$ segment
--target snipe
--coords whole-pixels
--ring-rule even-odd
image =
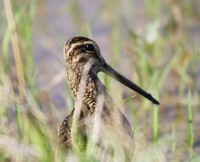
[[[125,151],[128,151],[133,144],[133,135],[130,124],[126,118],[121,112],[114,104],[112,99],[107,92],[104,86],[101,82],[97,76],[97,72],[101,71],[109,75],[123,84],[145,97],[152,102],[157,105],[160,103],[152,97],[151,94],[147,93],[139,87],[130,81],[110,67],[103,58],[101,54],[98,46],[93,40],[83,37],[77,36],[79,37],[74,37],[67,41],[64,47],[64,54],[65,68],[69,84],[72,90],[75,102],[74,107],[72,111],[65,119],[61,124],[59,128],[58,135],[59,140],[61,147],[67,150],[71,148],[75,138],[77,131],[77,127],[86,140],[90,136],[93,141],[104,146],[109,145],[111,140],[116,141],[123,147]]]

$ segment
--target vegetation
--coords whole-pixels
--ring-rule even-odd
[[[200,74],[200,50],[199,45],[200,39],[200,16],[198,0],[188,1],[181,0],[177,1],[160,1],[156,0],[132,1],[127,0],[122,2],[110,1],[104,1],[96,3],[92,2],[88,4],[81,1],[66,1],[60,9],[50,2],[31,0],[27,1],[17,0],[5,0],[0,2],[1,10],[0,16],[1,20],[0,37],[1,48],[0,55],[0,161],[98,161],[93,151],[94,147],[90,142],[84,154],[76,150],[70,152],[67,156],[57,149],[56,138],[58,125],[70,111],[73,106],[73,100],[69,86],[66,84],[65,94],[61,94],[63,99],[66,97],[66,105],[59,106],[56,101],[59,98],[50,96],[51,85],[65,83],[63,75],[64,66],[57,65],[58,60],[62,60],[62,46],[58,47],[60,53],[51,58],[54,63],[46,63],[47,70],[51,66],[59,69],[62,73],[55,74],[53,78],[49,79],[48,86],[42,90],[38,79],[39,75],[48,75],[48,72],[38,69],[39,61],[35,56],[44,54],[34,50],[37,44],[33,44],[33,38],[46,40],[40,48],[51,48],[48,52],[57,53],[57,41],[64,45],[65,41],[73,35],[82,35],[99,38],[97,42],[101,46],[109,42],[101,52],[108,52],[103,54],[118,71],[124,71],[119,65],[123,65],[130,79],[148,91],[160,101],[161,105],[156,107],[146,100],[130,91],[103,74],[99,75],[117,104],[126,115],[132,124],[135,138],[137,161],[190,161],[195,162],[200,160],[200,88],[199,84]],[[60,22],[59,27],[66,27],[67,37],[59,31],[53,39],[45,33],[41,33],[41,29],[47,28],[50,33],[58,32],[52,31],[57,22]],[[50,19],[52,26],[43,26],[43,19]],[[58,21],[62,16],[64,22]],[[50,7],[54,6],[55,10]],[[66,20],[63,15],[67,16]]]

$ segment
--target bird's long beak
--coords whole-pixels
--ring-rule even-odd
[[[105,73],[115,79],[121,83],[125,85],[139,94],[143,96],[153,103],[154,104],[159,105],[159,103],[156,99],[152,97],[152,95],[146,92],[138,86],[126,78],[116,71],[110,66],[106,63],[104,62],[101,67],[100,71],[104,72]]]

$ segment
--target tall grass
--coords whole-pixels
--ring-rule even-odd
[[[20,52],[19,41],[18,34],[17,36],[16,26],[13,13],[12,7],[10,1],[4,1],[4,4],[7,18],[9,31],[12,32],[11,37],[11,41],[13,52],[14,57],[15,61],[17,77],[18,81],[18,85],[19,89],[20,98],[23,100],[25,96],[25,92],[24,85],[25,85],[24,72],[22,64],[22,57]]]
[[[136,32],[131,22],[140,23],[140,20],[133,20],[133,16],[125,17],[126,24],[121,23],[123,18],[120,3],[112,1],[103,1],[97,14],[94,16],[97,20],[87,21],[81,11],[80,1],[74,1],[66,2],[76,29],[77,35],[81,34],[90,37],[94,35],[92,27],[103,12],[111,29],[108,35],[110,41],[111,49],[113,53],[111,62],[112,66],[120,70],[118,63],[123,61],[123,56],[127,57],[129,61],[132,78],[129,78],[149,92],[154,96],[158,96],[161,106],[155,107],[149,102],[135,94],[119,86],[112,87],[114,82],[107,76],[99,74],[106,87],[113,98],[117,96],[116,91],[120,93],[121,98],[117,103],[118,107],[128,116],[133,127],[134,136],[136,147],[136,156],[134,161],[199,161],[199,146],[198,142],[199,136],[197,124],[199,120],[197,117],[199,114],[199,91],[197,81],[199,71],[198,66],[200,60],[199,53],[200,50],[193,47],[188,40],[187,22],[193,23],[192,20],[199,24],[199,13],[191,9],[195,2],[189,1],[183,3],[177,2],[162,2],[155,0],[154,3],[147,1],[143,1],[143,9],[148,21],[141,33]],[[34,62],[32,50],[33,20],[36,21],[35,12],[37,1],[33,0],[21,3],[15,0],[4,0],[5,21],[8,27],[4,29],[2,40],[0,60],[0,161],[102,161],[97,158],[101,152],[96,152],[95,147],[90,140],[85,152],[81,152],[74,150],[67,155],[57,148],[56,136],[61,114],[57,108],[49,98],[49,94],[40,92],[35,85],[36,80],[35,75],[35,67],[38,62]],[[67,106],[66,116],[74,105],[70,88],[66,84],[67,99]],[[166,18],[164,23],[159,16],[163,6],[166,11]],[[121,41],[121,28],[125,28],[126,38]],[[135,7],[136,3],[126,0],[124,3]],[[120,149],[116,147],[115,153],[120,155]]]
[[[194,143],[193,128],[192,121],[193,123],[193,116],[191,104],[191,99],[192,101],[191,97],[191,93],[189,90],[188,97],[188,130],[189,128],[188,133],[188,143],[191,148]]]

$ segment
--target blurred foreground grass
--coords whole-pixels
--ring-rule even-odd
[[[129,118],[132,123],[135,136],[136,147],[136,151],[139,161],[200,161],[200,155],[200,89],[198,81],[200,76],[200,49],[193,46],[190,42],[190,32],[188,32],[188,26],[194,24],[200,24],[200,14],[197,6],[195,6],[195,1],[174,1],[162,2],[155,0],[152,2],[146,0],[144,3],[144,12],[147,18],[150,22],[142,33],[135,32],[131,27],[131,22],[141,20],[131,20],[131,16],[127,16],[122,22],[127,34],[123,49],[131,64],[131,73],[133,73],[134,82],[151,92],[159,100],[161,104],[159,108],[153,108],[149,102],[137,96],[133,98],[133,93],[120,89],[123,100],[117,104],[124,105],[122,111],[129,112]],[[16,0],[4,0],[1,16],[1,18],[5,20],[0,32],[2,33],[0,59],[0,161],[92,161],[96,161],[91,148],[84,155],[74,151],[66,157],[56,149],[56,137],[57,127],[60,121],[60,112],[51,101],[47,92],[38,90],[36,86],[35,69],[37,62],[34,62],[32,50],[33,22],[38,2],[34,0],[21,3]],[[106,14],[112,27],[112,31],[110,36],[113,55],[112,66],[117,66],[122,57],[120,49],[121,39],[120,35],[121,19],[119,16],[120,4],[113,1],[103,1],[101,10],[96,17],[102,13]],[[84,21],[79,9],[79,1],[70,1],[67,5],[70,9],[76,28],[78,34],[91,35],[90,23]],[[116,92],[112,87],[111,80],[107,76],[100,75],[113,97]],[[166,20],[161,20],[160,14],[163,8],[163,3],[166,5],[164,9],[166,16]],[[68,112],[72,107],[72,97],[67,98]],[[66,91],[70,94],[70,90],[67,84]],[[125,1],[128,8],[130,1]]]

